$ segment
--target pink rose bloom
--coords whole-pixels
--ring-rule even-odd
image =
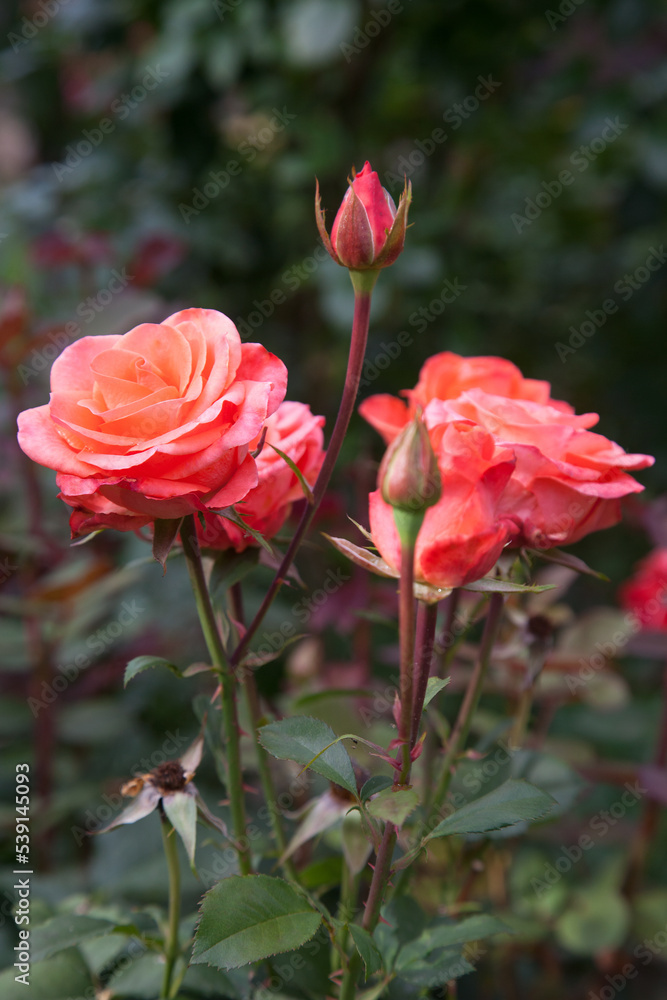
[[[274,536],[284,524],[290,513],[294,502],[303,498],[303,488],[297,476],[271,445],[275,446],[292,460],[312,488],[324,460],[323,433],[324,417],[313,415],[307,405],[299,402],[283,402],[265,424],[266,434],[263,447],[256,460],[258,483],[236,507],[237,512],[248,525],[268,539]],[[232,547],[238,552],[256,543],[253,537],[228,520],[217,515],[206,514],[206,528],[197,525],[201,545],[222,549]],[[251,448],[259,444],[259,434]]]
[[[619,591],[619,597],[622,607],[635,615],[644,630],[667,632],[667,548],[657,548],[639,563],[632,578],[622,585]]]
[[[19,416],[19,445],[36,462],[56,470],[62,499],[75,509],[71,519],[73,535],[83,534],[103,525],[131,531],[158,518],[176,518],[189,513],[229,506],[243,499],[257,483],[257,470],[250,446],[285,395],[287,374],[284,364],[258,344],[243,344],[231,319],[216,311],[196,308],[178,312],[159,324],[142,324],[126,334],[82,338],[66,348],[52,366],[50,404],[25,411]]]
[[[490,434],[471,423],[461,421],[429,426],[430,440],[437,458],[442,482],[441,500],[427,510],[417,541],[415,556],[415,579],[440,588],[456,587],[480,578],[491,570],[510,536],[514,523],[499,511],[503,494],[515,466],[512,450],[498,446]],[[393,516],[393,508],[382,499],[380,489],[370,495],[370,528],[374,543],[383,559],[396,571],[400,573],[400,543]]]
[[[429,358],[422,367],[417,385],[414,389],[401,391],[401,395],[407,397],[407,403],[389,394],[375,395],[362,402],[358,411],[382,436],[386,443],[390,443],[408,420],[412,418],[418,406],[424,409],[432,399],[454,399],[467,389],[478,388],[495,395],[546,403],[550,397],[550,384],[544,381],[525,379],[518,368],[511,362],[498,357],[486,356],[466,358],[450,352],[443,352]],[[565,403],[553,403],[559,407],[572,411]]]
[[[551,399],[549,383],[525,379],[515,366],[501,358],[465,358],[446,352],[426,361],[415,389],[405,391],[409,403],[387,395],[374,396],[361,403],[360,412],[390,443],[419,405],[423,408],[428,429],[444,423],[465,420],[491,434],[499,447],[512,450],[516,465],[497,510],[502,518],[514,522],[511,544],[545,548],[572,543],[593,531],[608,527],[620,521],[620,498],[644,488],[626,472],[651,466],[654,460],[651,456],[626,454],[621,447],[589,429],[598,422],[598,414],[576,415],[568,403]]]

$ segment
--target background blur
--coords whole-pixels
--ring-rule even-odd
[[[397,202],[406,174],[415,192],[405,253],[377,283],[363,395],[413,386],[425,357],[440,350],[506,356],[528,376],[552,381],[555,396],[601,416],[600,430],[628,450],[655,454],[656,466],[640,475],[651,498],[667,490],[665,415],[667,261],[665,219],[667,185],[667,16],[659,0],[525,2],[394,0],[389,4],[338,0],[29,0],[3,3],[0,13],[0,213],[2,410],[0,620],[4,694],[0,713],[5,752],[0,779],[9,783],[17,760],[32,759],[41,806],[34,832],[41,873],[38,896],[46,913],[71,893],[117,891],[148,900],[162,890],[157,823],[132,838],[125,829],[99,840],[77,835],[109,791],[176,732],[192,737],[198,727],[176,680],[152,670],[122,693],[122,672],[128,658],[149,651],[186,663],[203,656],[181,566],[163,579],[139,539],[107,533],[81,549],[68,549],[67,509],[55,498],[54,474],[32,467],[15,446],[15,412],[47,401],[49,364],[66,343],[83,334],[117,333],[191,305],[220,309],[234,319],[246,340],[259,340],[286,362],[290,372],[288,398],[303,400],[333,421],[345,368],[352,306],[350,279],[320,248],[312,212],[316,176],[332,223],[351,171],[369,159]],[[390,635],[352,616],[371,585],[356,575],[306,626],[321,634],[313,654],[266,668],[264,691],[277,693],[286,675],[339,687],[359,682],[360,662],[382,677]],[[574,729],[608,760],[648,760],[653,749],[659,666],[643,660],[625,668],[634,686],[618,704],[588,707]],[[588,577],[574,586],[576,609],[614,604],[616,587],[651,546],[637,503],[625,524],[577,545],[576,552],[612,578],[609,585]],[[356,417],[324,521],[352,537],[345,512],[365,521],[364,503],[381,450],[375,434]],[[0,964],[12,964],[11,893],[3,889]],[[346,567],[324,548],[310,548],[300,558],[307,583],[316,564]],[[571,969],[578,989],[590,983],[576,961]],[[406,330],[412,343],[400,348],[396,337]],[[190,695],[204,697],[193,677]]]

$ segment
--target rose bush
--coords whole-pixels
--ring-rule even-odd
[[[243,499],[257,483],[257,470],[250,446],[283,399],[288,375],[282,362],[259,344],[242,344],[233,321],[218,311],[194,308],[175,313],[160,324],[142,324],[126,334],[83,338],[68,346],[52,365],[50,403],[19,414],[19,443],[25,453],[36,462],[56,470],[62,499],[75,509],[70,520],[74,536],[104,526],[131,531],[158,518],[176,518],[189,513],[230,506]]]
[[[303,498],[303,488],[297,476],[272,446],[277,447],[292,460],[311,487],[315,482],[324,458],[323,433],[324,417],[314,416],[306,404],[286,401],[265,421],[266,434],[263,446],[256,460],[258,483],[237,506],[238,515],[253,529],[268,539],[274,536],[284,524],[295,501]],[[227,519],[215,514],[205,514],[206,526],[197,525],[201,545],[224,549],[232,547],[238,552],[256,543],[252,536]],[[251,445],[252,450],[259,445],[259,435]]]
[[[419,406],[423,408],[427,426],[433,433],[444,424],[466,422],[489,433],[500,448],[510,449],[516,465],[498,501],[497,512],[502,522],[509,525],[508,543],[543,548],[572,543],[592,531],[614,525],[620,518],[620,498],[644,488],[625,471],[645,468],[653,463],[651,456],[626,454],[618,445],[588,429],[600,420],[596,413],[577,416],[569,403],[551,399],[549,383],[524,378],[518,368],[503,359],[488,357],[466,359],[447,352],[430,358],[422,369],[417,387],[404,393],[408,402],[386,395],[372,396],[359,407],[362,414],[390,443]],[[443,478],[443,495],[447,487]]]

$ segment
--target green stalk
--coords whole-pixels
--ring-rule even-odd
[[[235,848],[241,874],[246,875],[251,873],[251,865],[246,820],[240,750],[240,741],[236,697],[236,678],[230,667],[218,629],[203,569],[194,519],[194,515],[188,515],[183,520],[180,531],[183,548],[201,625],[212,664],[220,680],[223,727],[223,740],[226,744],[227,789],[229,797]]]
[[[260,742],[258,732],[262,722],[262,713],[257,686],[252,668],[238,668],[236,672],[245,699],[246,705],[252,724],[258,771],[265,802],[270,814],[270,821],[279,857],[286,851],[287,843],[277,803],[277,795],[270,766],[269,755]],[[244,616],[241,585],[238,581],[229,589],[233,616],[241,626],[244,621]],[[298,881],[298,876],[291,857],[282,862],[283,871],[287,878],[293,881]]]
[[[508,740],[509,746],[514,749],[518,749],[522,747],[525,740],[534,698],[534,684],[532,681],[529,687],[522,691],[519,699],[516,712]]]
[[[503,605],[503,595],[494,592],[490,598],[485,626],[478,658],[450,737],[442,766],[441,776],[435,792],[429,816],[419,836],[420,840],[439,820],[439,813],[445,802],[451,780],[453,764],[466,742],[474,714],[480,698],[494,643],[499,627]]]
[[[348,925],[352,920],[356,912],[360,873],[353,874],[343,858],[340,899],[336,918],[343,924],[338,937],[337,946],[332,945],[331,954],[331,969],[332,973],[339,969],[339,960],[341,955],[345,956],[349,934]]]
[[[178,857],[177,843],[174,828],[164,814],[160,805],[162,839],[168,871],[169,891],[169,904],[167,934],[165,944],[165,968],[160,1000],[169,1000],[171,992],[172,979],[174,967],[180,951],[179,946],[180,898],[180,869]]]

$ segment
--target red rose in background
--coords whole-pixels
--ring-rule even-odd
[[[323,434],[324,417],[313,415],[307,405],[297,402],[283,402],[274,414],[265,421],[266,433],[263,447],[256,460],[258,483],[237,506],[237,512],[248,525],[266,538],[270,538],[280,530],[290,513],[294,501],[303,499],[303,488],[297,476],[271,445],[283,452],[293,461],[310,486],[314,484],[324,459]],[[255,543],[253,537],[228,520],[217,515],[206,514],[206,527],[197,526],[201,545],[224,549],[232,547],[240,551]],[[250,447],[255,448],[259,442],[259,435]]]
[[[258,344],[242,344],[232,320],[215,310],[190,309],[174,314],[161,324],[142,324],[123,336],[84,337],[67,347],[52,366],[50,404],[25,411],[19,416],[19,443],[26,454],[36,462],[56,470],[62,499],[75,509],[71,521],[73,534],[82,534],[104,525],[131,531],[157,518],[174,518],[197,511],[229,506],[242,499],[257,483],[257,469],[249,447],[284,397],[287,375],[284,364]]]
[[[408,403],[387,395],[373,396],[360,405],[360,413],[390,442],[400,431],[418,405],[423,407],[428,429],[449,422],[467,421],[491,434],[499,447],[511,449],[517,463],[498,508],[501,517],[513,521],[511,544],[544,548],[571,543],[593,531],[616,524],[620,518],[620,498],[644,488],[625,471],[645,468],[655,461],[648,455],[628,455],[618,445],[589,430],[599,419],[597,414],[576,415],[567,403],[549,398],[550,384],[524,378],[515,366],[501,358],[463,358],[446,352],[426,361],[415,389],[406,391]]]
[[[635,615],[644,629],[667,632],[667,548],[657,548],[638,564],[635,574],[619,589],[619,599],[622,607]]]
[[[500,503],[514,468],[514,458],[511,449],[499,447],[490,434],[468,422],[451,422],[429,427],[431,443],[437,458],[442,484],[442,494],[437,503],[426,510],[415,551],[415,579],[442,588],[455,587],[480,578],[491,570],[510,536],[514,524],[500,512]],[[396,571],[400,572],[400,544],[392,507],[382,499],[381,490],[370,494],[370,528],[374,543],[385,561]]]

